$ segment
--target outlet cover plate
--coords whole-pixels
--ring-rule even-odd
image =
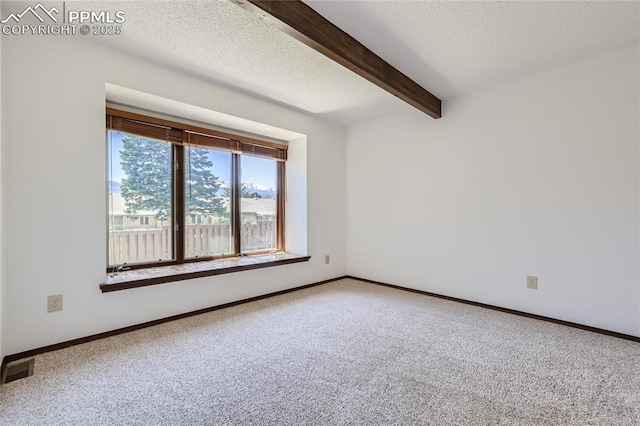
[[[57,295],[52,295],[48,296],[47,301],[47,312],[52,312],[61,311],[63,308],[63,297],[62,293]]]
[[[537,289],[538,287],[538,280],[537,276],[529,276],[531,275],[527,276],[527,288],[532,289]]]

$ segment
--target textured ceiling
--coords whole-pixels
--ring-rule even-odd
[[[418,83],[444,100],[507,80],[513,79],[639,43],[640,2],[577,1],[487,2],[433,1],[335,1],[306,1],[310,6]],[[122,36],[87,38],[162,64],[345,124],[351,124],[410,107],[372,84],[283,33],[266,22],[226,0],[201,0],[197,1],[111,1],[67,2],[67,8],[91,10],[125,10],[127,19]]]
[[[369,118],[376,110],[379,115],[392,108],[403,108],[403,103],[381,89],[292,38],[260,18],[227,1],[210,0],[206,1],[112,1],[75,3],[72,7],[87,10],[125,10],[127,19],[124,27],[124,35],[116,37],[93,37],[92,41],[108,44],[141,57],[255,94],[306,111],[321,115],[343,124]]]
[[[307,1],[311,7],[435,95],[446,99],[502,81],[525,76],[536,72],[585,59],[609,51],[621,49],[638,43],[640,24],[640,3],[635,1],[616,2],[611,1],[401,1]]]

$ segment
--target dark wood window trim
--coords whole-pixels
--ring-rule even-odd
[[[174,164],[173,215],[173,260],[127,264],[125,269],[142,270],[187,265],[196,262],[203,262],[211,266],[209,275],[216,275],[227,269],[231,272],[247,269],[244,265],[230,268],[220,267],[224,262],[228,262],[237,256],[250,257],[267,253],[276,255],[281,254],[285,255],[285,222],[284,218],[285,204],[285,164],[287,157],[287,145],[219,131],[178,122],[107,107],[106,112],[106,130],[114,130],[169,142],[173,145],[173,160]],[[232,213],[233,253],[199,258],[185,258],[184,245],[184,203],[177,200],[184,200],[184,168],[181,164],[184,154],[185,146],[194,146],[227,151],[233,154],[232,159]],[[242,252],[240,241],[240,158],[240,154],[269,158],[276,161],[277,169],[277,181],[276,218],[277,224],[276,249]],[[119,265],[108,265],[105,271],[112,274]],[[100,286],[107,286],[111,289],[113,284],[108,281]],[[175,277],[169,272],[168,277]],[[163,282],[177,281],[171,279]],[[156,277],[164,280],[166,277]]]
[[[304,256],[287,253],[275,253],[273,254],[237,257],[220,260],[193,262],[182,264],[123,271],[116,274],[108,274],[105,283],[100,284],[100,288],[103,293],[160,284],[218,275],[303,262],[308,262],[311,256]]]
[[[211,145],[232,150],[239,150],[240,148],[232,141],[253,145],[285,150],[289,147],[286,144],[262,140],[241,135],[234,134],[174,121],[107,107],[106,110],[108,128],[117,124],[108,117],[121,118],[121,126],[132,126],[139,125],[147,131],[155,131],[147,125],[152,124],[156,129],[155,136],[147,134],[150,137],[159,138],[163,140],[168,137],[172,143],[182,143],[182,129],[194,135],[200,135],[210,142],[204,142],[199,139],[194,139],[193,144]],[[178,129],[176,133],[171,131],[171,129]],[[167,137],[167,129],[170,131]],[[252,150],[251,146],[246,149]],[[128,131],[133,131],[130,127]]]

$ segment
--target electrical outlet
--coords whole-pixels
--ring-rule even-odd
[[[527,288],[532,289],[537,289],[538,287],[538,282],[537,284],[538,278],[535,276],[527,276]]]
[[[51,312],[60,311],[63,309],[63,297],[62,293],[57,295],[52,295],[48,296],[47,301],[47,312]]]
[[[330,255],[325,255],[325,264],[329,264],[330,262]]]

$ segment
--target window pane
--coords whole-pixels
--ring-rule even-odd
[[[233,240],[230,210],[231,153],[204,148],[185,147],[185,257],[190,258],[233,253]]]
[[[108,130],[108,156],[109,192],[108,197],[109,243],[109,265],[169,260],[173,258],[171,225],[172,221],[172,147],[170,143]]]
[[[276,161],[270,159],[241,155],[241,200],[240,204],[241,224],[241,252],[270,249],[276,249],[277,245],[276,214],[277,209],[276,192],[277,170]]]

